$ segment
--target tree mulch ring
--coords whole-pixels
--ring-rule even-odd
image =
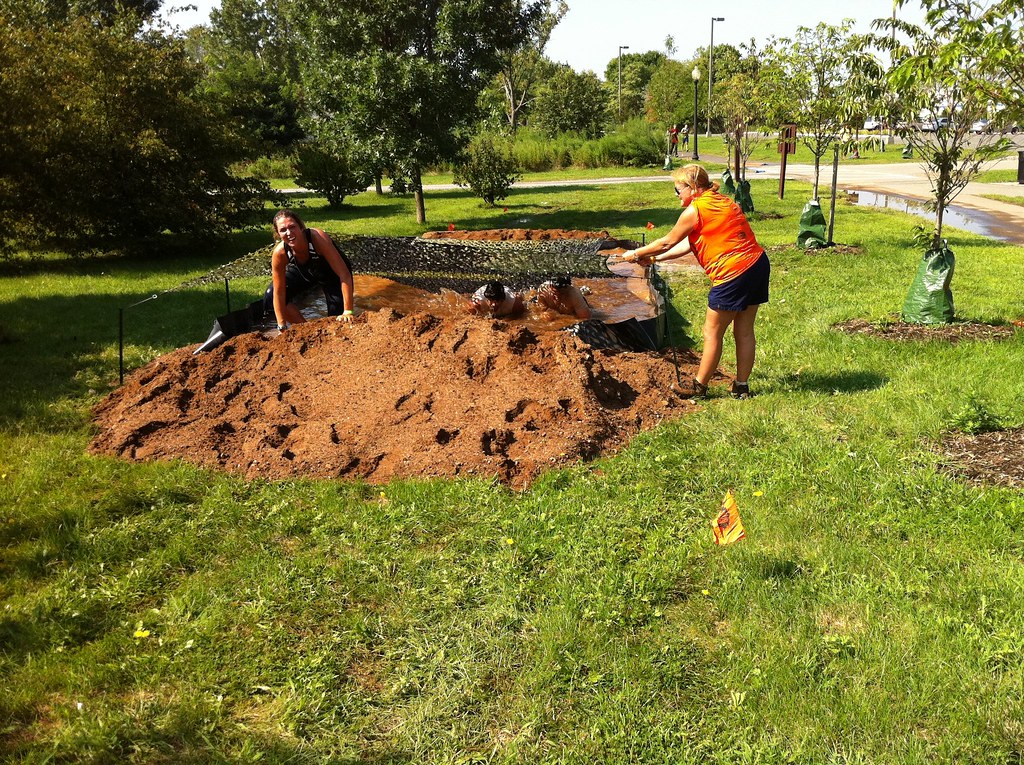
[[[941,340],[953,344],[963,340],[978,341],[1003,340],[1012,337],[1017,330],[1015,325],[996,325],[967,321],[959,321],[948,324],[926,325],[909,323],[901,321],[871,322],[859,318],[832,325],[836,329],[853,335],[867,335],[895,340],[914,341]]]
[[[1024,427],[973,435],[967,434],[954,434],[944,438],[940,449],[943,460],[940,466],[940,470],[970,483],[980,485],[997,485],[1018,488],[1024,487]]]

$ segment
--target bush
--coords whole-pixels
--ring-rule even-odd
[[[239,139],[198,93],[201,72],[179,40],[137,33],[137,19],[128,15],[103,28],[81,18],[51,27],[0,18],[0,92],[5,93],[5,138],[0,144],[0,246],[5,240],[23,248],[46,245],[75,253],[116,249],[149,250],[165,231],[206,238],[261,219],[268,190],[262,182],[234,177],[228,167],[242,156]]]
[[[323,194],[331,207],[338,207],[342,205],[346,196],[353,195],[365,189],[372,179],[352,161],[352,153],[347,146],[329,148],[321,144],[310,143],[300,147],[297,154],[295,183]]]
[[[263,156],[251,162],[239,163],[232,168],[234,173],[240,177],[254,178],[261,180],[268,180],[280,178],[292,178],[297,174],[295,159],[291,154],[281,156]]]
[[[489,206],[493,206],[495,201],[506,198],[513,184],[521,178],[521,172],[508,143],[485,133],[474,138],[467,150],[465,158],[454,166],[454,182],[461,186],[467,186]]]

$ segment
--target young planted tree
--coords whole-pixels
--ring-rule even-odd
[[[499,52],[518,48],[547,6],[543,0],[522,3],[517,0],[427,0],[418,4],[389,0],[350,0],[342,9],[328,0],[295,0],[304,23],[305,56],[302,65],[313,132],[323,137],[344,136],[365,147],[368,153],[398,158],[414,192],[417,222],[426,222],[420,169],[428,164],[455,160],[478,116],[478,94],[500,68]]]
[[[846,108],[846,88],[851,76],[854,57],[859,54],[859,48],[850,31],[853,23],[847,20],[838,27],[820,23],[813,29],[801,27],[793,39],[772,40],[764,53],[770,70],[780,73],[779,87],[792,101],[787,121],[797,124],[799,140],[810,150],[814,159],[813,199],[818,201],[821,159],[843,139],[848,123]]]
[[[949,40],[949,54],[974,63],[964,74],[966,83],[994,104],[1001,104],[1007,120],[1015,120],[1018,125],[1024,118],[1024,40],[1024,6],[1017,0],[992,0],[982,3],[975,0],[922,0],[928,23],[936,32]],[[899,0],[899,5],[904,5],[907,0]]]
[[[899,96],[909,115],[919,117],[925,130],[912,129],[907,119],[900,130],[914,154],[919,157],[931,183],[936,225],[904,304],[903,315],[905,320],[917,323],[940,323],[953,321],[954,315],[951,287],[955,256],[942,238],[944,214],[949,205],[986,163],[1005,152],[1008,142],[999,135],[971,136],[971,124],[986,112],[987,97],[974,83],[975,73],[982,65],[978,56],[964,44],[955,25],[927,29],[893,18],[877,20],[874,27],[891,33],[875,35],[872,42],[879,48],[887,51],[892,64],[886,75],[886,84]]]
[[[976,82],[976,74],[982,65],[981,57],[967,49],[953,27],[926,29],[900,20],[880,19],[874,23],[880,29],[895,27],[901,35],[878,34],[870,41],[877,47],[888,51],[894,64],[885,74],[886,84],[898,94],[906,117],[900,131],[915,156],[919,157],[931,183],[936,216],[936,226],[932,240],[933,248],[941,244],[944,213],[948,206],[985,165],[1007,151],[1008,142],[997,134],[973,136],[970,131],[972,123],[987,112],[988,98]],[[912,118],[933,129],[919,130],[911,126]]]

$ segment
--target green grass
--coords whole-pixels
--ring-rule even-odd
[[[993,194],[982,195],[986,198],[1020,206],[1024,206],[1024,197]]]
[[[239,234],[223,249],[177,259],[17,259],[0,270],[0,702],[0,758],[7,762],[590,763],[1009,763],[1024,757],[1024,568],[1024,501],[1019,491],[972,487],[938,472],[932,446],[971,407],[1006,425],[1021,425],[1022,339],[989,343],[897,343],[832,331],[845,318],[889,319],[898,311],[920,256],[911,245],[913,217],[841,204],[835,238],[860,249],[856,254],[791,250],[808,187],[792,182],[779,202],[774,181],[753,181],[755,232],[773,251],[772,300],[760,315],[755,399],[738,403],[718,393],[703,410],[638,437],[617,456],[545,475],[519,495],[485,481],[400,481],[385,486],[315,481],[245,481],[180,464],[138,465],[88,455],[89,410],[117,381],[117,309],[156,293],[161,297],[125,312],[130,366],[203,336],[223,303],[223,288],[163,294],[163,290],[269,241],[269,231]],[[427,228],[509,226],[607,229],[618,236],[661,235],[676,217],[671,188],[661,183],[514,190],[507,208],[486,209],[462,192],[427,192],[428,226],[415,225],[410,198],[360,194],[340,213],[309,197],[296,199],[308,221],[338,232],[409,235]],[[1019,317],[1022,249],[950,229],[958,263],[954,288],[960,317],[999,323]],[[670,282],[680,332],[697,345],[708,286],[695,276]],[[749,537],[729,548],[714,548],[709,524],[727,487],[734,489]],[[263,286],[233,285],[238,303]]]

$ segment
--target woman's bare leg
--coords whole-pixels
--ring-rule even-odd
[[[703,329],[703,335],[704,343],[699,367],[696,376],[696,380],[703,385],[707,385],[712,376],[718,367],[722,356],[724,333],[740,312],[732,311],[724,311],[708,308]]]
[[[756,341],[754,330],[754,324],[759,306],[751,305],[744,310],[736,314],[733,323],[733,329],[736,351],[736,383],[747,383],[755,361]]]

